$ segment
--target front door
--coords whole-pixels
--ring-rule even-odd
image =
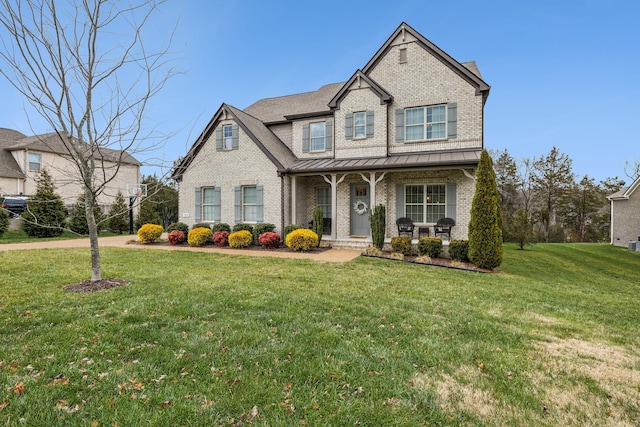
[[[350,209],[350,234],[353,236],[370,236],[370,188],[368,183],[359,183],[357,184],[351,184]]]

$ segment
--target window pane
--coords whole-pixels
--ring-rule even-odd
[[[407,109],[405,112],[405,123],[407,126],[411,125],[420,124],[424,123],[424,108],[415,108],[413,109]]]
[[[444,106],[438,106],[434,107],[428,107],[427,110],[427,122],[429,123],[440,122],[445,122],[445,115],[446,111]]]
[[[214,219],[214,206],[210,205],[203,205],[203,221],[213,221]]]
[[[445,126],[444,122],[439,124],[435,124],[428,127],[427,132],[427,139],[445,138]]]
[[[257,201],[257,192],[256,187],[244,187],[243,190],[243,203],[246,204],[253,204],[255,205]]]
[[[203,194],[203,198],[202,203],[205,204],[213,204],[214,202],[214,188],[205,188],[202,190]]]
[[[426,222],[434,223],[445,216],[445,205],[428,205],[427,208],[427,218]]]
[[[223,130],[224,136],[225,138],[230,137],[228,138],[232,137],[232,126],[228,125],[224,125],[226,126],[223,126]]]
[[[41,154],[35,153],[29,153],[28,160],[29,158],[29,170],[36,171],[40,171],[41,161]]]
[[[312,123],[310,126],[311,133],[311,137],[313,138],[320,137],[324,138],[325,134],[325,124],[323,123]]]
[[[321,208],[323,213],[323,218],[331,218],[331,191],[329,187],[323,187],[321,188],[317,188],[317,206]]]
[[[419,125],[415,126],[407,126],[406,129],[406,140],[409,141],[416,141],[423,140],[424,138],[424,126],[422,125]]]
[[[422,205],[407,205],[406,208],[406,216],[410,218],[415,222],[419,223],[423,222],[423,209]]]
[[[354,123],[356,126],[361,125],[365,125],[366,121],[366,117],[365,113],[361,112],[359,113],[355,113],[354,116]]]

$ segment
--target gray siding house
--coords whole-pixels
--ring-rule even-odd
[[[630,186],[619,191],[607,197],[611,202],[611,244],[618,246],[623,246],[627,247],[630,241],[635,241],[639,240],[640,234],[640,177],[638,177]]]
[[[172,173],[179,184],[179,208],[182,221],[190,225],[196,222],[254,223],[265,222],[274,223],[280,232],[287,224],[308,224],[316,207],[320,205],[327,220],[324,239],[339,247],[341,242],[370,241],[370,211],[377,204],[385,204],[387,214],[386,237],[397,236],[396,218],[410,217],[418,227],[432,227],[440,218],[450,217],[456,220],[451,239],[466,239],[471,203],[475,189],[475,172],[483,145],[484,106],[491,88],[483,80],[475,62],[458,62],[407,24],[402,22],[370,60],[343,82],[325,85],[312,92],[262,99],[242,110],[223,103]]]

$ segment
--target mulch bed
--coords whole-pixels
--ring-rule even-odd
[[[283,252],[289,252],[293,253],[293,251],[284,245],[276,249],[266,249],[259,245],[254,245],[244,248],[233,249],[228,246],[218,247],[210,243],[198,248],[206,248],[226,250],[253,251]],[[167,241],[158,241],[150,243],[144,243],[132,239],[129,243],[131,244],[147,246],[163,246],[179,248],[184,247],[191,247],[186,243],[172,245]],[[330,247],[319,247],[305,253],[321,253],[330,249]]]
[[[126,285],[131,282],[120,279],[108,278],[104,279],[95,281],[87,280],[73,284],[68,285],[63,287],[63,290],[71,292],[94,292],[108,289]]]
[[[469,262],[461,262],[446,258],[433,258],[429,261],[424,261],[415,256],[406,256],[402,259],[396,258],[387,252],[383,252],[383,254],[379,256],[363,254],[363,256],[366,256],[374,258],[379,258],[391,260],[431,266],[442,267],[451,269],[482,273],[500,273],[499,271],[480,268]]]

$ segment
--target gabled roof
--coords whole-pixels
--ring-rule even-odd
[[[380,104],[389,103],[393,100],[392,95],[376,82],[360,70],[357,70],[352,77],[348,80],[331,100],[328,104],[332,110],[339,108],[339,104],[349,91],[349,89],[356,81],[363,80],[368,84],[370,89],[380,98]]]
[[[267,125],[288,121],[287,116],[312,115],[320,116],[324,115],[333,114],[327,105],[344,84],[344,82],[321,86],[317,91],[278,97],[261,99],[243,110],[245,112],[260,120]]]
[[[408,34],[415,38],[418,44],[430,53],[437,59],[472,85],[476,90],[476,95],[482,95],[485,100],[491,87],[479,77],[479,72],[472,71],[473,67],[477,71],[477,67],[474,62],[469,64],[469,68],[464,66],[419,33],[403,21],[378,51],[365,66],[362,70],[364,74],[369,74],[390,49],[395,39],[400,36],[404,37]]]
[[[26,137],[25,135],[12,129],[0,128],[0,177],[11,178],[17,178],[24,179],[26,177],[22,170],[10,152],[4,148],[17,142],[16,141]]]
[[[57,132],[52,132],[45,134],[25,137],[5,147],[6,150],[13,151],[27,149],[37,151],[48,152],[61,155],[67,155],[70,153]],[[141,165],[139,161],[125,151],[116,150],[108,148],[97,148],[94,158],[114,162],[121,162],[126,164]]]
[[[628,187],[622,189],[617,192],[612,194],[607,197],[610,200],[627,200],[636,189],[640,188],[640,176],[638,176],[634,182]]]
[[[175,167],[172,173],[172,178],[176,179],[180,178],[212,134],[220,120],[231,117],[236,123],[274,164],[277,168],[279,172],[284,172],[297,159],[292,151],[260,120],[244,111],[238,109],[228,104],[223,103],[214,115],[182,161]]]

